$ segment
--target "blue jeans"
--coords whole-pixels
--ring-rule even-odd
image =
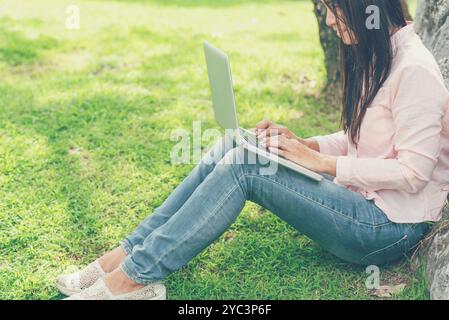
[[[329,175],[320,182],[316,182],[300,174],[283,167],[279,166],[275,174],[261,175],[262,163],[248,164],[248,151],[235,146],[230,137],[225,137],[214,146],[187,177],[156,210],[139,225],[134,232],[122,241],[122,246],[128,255],[120,267],[128,277],[140,284],[146,284],[162,280],[169,274],[185,265],[194,257],[223,234],[237,218],[247,200],[257,203],[275,214],[305,235],[336,256],[348,262],[365,265],[381,265],[400,259],[423,238],[429,229],[429,223],[409,224],[399,224],[391,222],[384,213],[370,200],[365,199],[361,194],[333,183]]]

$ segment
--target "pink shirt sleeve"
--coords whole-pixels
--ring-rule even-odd
[[[404,68],[396,82],[391,87],[393,96],[391,110],[395,128],[394,142],[397,153],[396,159],[361,158],[341,157],[337,159],[336,177],[339,184],[352,185],[366,190],[393,189],[400,190],[410,193],[416,193],[426,186],[431,177],[439,156],[442,127],[442,119],[449,103],[449,95],[442,79],[435,70],[414,65]]]
[[[347,135],[342,130],[338,132],[324,136],[317,136],[313,137],[318,143],[320,149],[320,153],[336,156],[342,156],[348,154],[348,142]]]

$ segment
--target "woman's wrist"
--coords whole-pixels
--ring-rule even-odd
[[[337,157],[328,155],[320,154],[319,166],[319,170],[317,171],[324,173],[334,176],[336,176]]]

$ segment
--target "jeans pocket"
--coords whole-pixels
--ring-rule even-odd
[[[370,226],[375,228],[384,226],[389,225],[392,223],[385,213],[374,203],[374,200],[365,200],[368,207],[367,210],[359,210],[357,216],[357,221],[362,224]]]
[[[361,264],[368,265],[381,265],[389,263],[400,259],[401,258],[405,257],[410,248],[409,243],[409,238],[407,234],[405,234],[399,239],[391,244],[388,245],[381,249],[376,250],[364,256],[360,261]]]

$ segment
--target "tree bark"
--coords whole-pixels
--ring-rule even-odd
[[[433,54],[439,65],[445,79],[447,88],[449,88],[449,0],[420,0],[418,4],[417,15],[415,23],[415,29],[421,37],[424,43]],[[439,299],[449,300],[449,219],[444,219],[435,226],[429,239],[430,244],[428,251],[426,265],[426,271],[431,299],[441,300]]]

